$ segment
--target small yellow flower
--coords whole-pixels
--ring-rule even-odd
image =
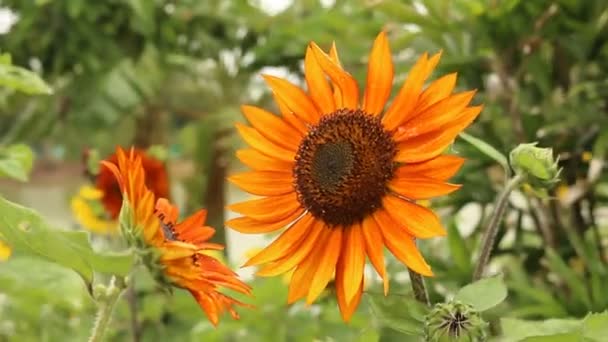
[[[557,187],[556,191],[556,195],[559,200],[562,201],[566,198],[567,194],[568,194],[569,188],[566,184],[561,184]]]
[[[102,234],[112,234],[117,232],[117,225],[116,221],[103,219],[100,214],[97,213],[94,207],[96,203],[100,207],[100,200],[103,196],[103,192],[91,186],[82,186],[79,190],[78,194],[71,199],[71,208],[76,221],[84,228],[92,232]]]
[[[11,253],[11,248],[2,241],[0,239],[0,262],[3,261],[5,261],[10,257]]]

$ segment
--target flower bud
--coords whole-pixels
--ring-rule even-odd
[[[558,181],[561,170],[558,166],[558,161],[553,156],[553,152],[551,148],[544,148],[536,147],[537,142],[536,143],[521,144],[511,151],[510,156],[510,164],[517,174],[523,176],[528,183],[534,188],[550,188]]]
[[[436,342],[464,342],[485,341],[486,337],[487,323],[482,319],[480,315],[472,306],[457,301],[453,301],[448,303],[440,303],[436,304],[431,312],[426,316],[424,329],[425,337],[425,341]]]

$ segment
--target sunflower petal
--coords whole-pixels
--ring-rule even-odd
[[[408,75],[407,79],[387,111],[383,118],[383,123],[386,129],[391,131],[398,127],[403,122],[410,118],[411,113],[420,95],[424,83],[431,73],[439,61],[442,52],[439,52],[429,59],[426,53],[418,59]]]
[[[282,258],[295,249],[300,241],[304,240],[310,231],[311,226],[315,220],[311,214],[307,213],[303,217],[288,228],[275,240],[268,246],[245,263],[244,267],[262,264]]]
[[[314,104],[308,96],[302,89],[283,79],[268,75],[262,75],[271,89],[284,103],[284,104],[300,118],[308,123],[315,124],[320,119],[320,113]]]
[[[293,151],[288,150],[273,143],[263,136],[254,128],[238,123],[235,124],[235,125],[240,135],[250,146],[267,155],[287,162],[292,162],[295,157],[295,150]]]
[[[376,223],[372,216],[369,216],[362,221],[362,231],[365,242],[365,249],[370,261],[380,276],[383,280],[383,284],[384,294],[387,295],[389,288],[389,279],[386,271],[384,257],[384,244],[382,234],[379,227]]]
[[[260,171],[250,171],[241,173],[228,177],[228,180],[236,185],[245,191],[255,195],[266,196],[275,196],[288,194],[294,191],[293,182],[293,177],[292,173],[284,172]]]
[[[423,177],[394,177],[388,184],[389,189],[400,195],[410,199],[428,199],[448,194],[459,189],[461,186],[456,184],[446,183],[442,181],[438,181],[431,178]]]
[[[279,221],[274,222],[270,223],[256,220],[245,216],[232,219],[225,222],[226,226],[228,226],[237,231],[241,233],[248,234],[266,233],[275,231],[285,227],[300,217],[304,211],[304,208],[299,208],[293,213],[289,216]]]
[[[266,266],[257,272],[256,275],[261,276],[275,276],[286,272],[292,269],[302,262],[305,258],[309,256],[315,245],[317,245],[322,241],[324,241],[330,230],[323,227],[323,223],[317,219],[310,228],[310,232],[291,254],[289,254],[273,263]]]
[[[325,76],[314,55],[310,47],[308,47],[306,52],[304,66],[306,80],[310,96],[320,109],[322,114],[326,114],[334,112],[336,108],[331,88],[327,81]]]
[[[384,237],[384,241],[387,247],[395,257],[403,263],[409,268],[418,273],[425,276],[433,276],[433,272],[420,253],[412,236],[401,230],[395,225],[390,226],[381,226],[381,230]]]
[[[345,282],[346,281],[343,270],[344,268],[344,259],[342,255],[339,260],[336,269],[336,285],[335,283],[336,290],[336,294],[340,311],[342,317],[345,322],[349,322],[352,316],[359,304],[363,290],[364,279],[362,278],[358,286],[355,297],[349,302],[346,301],[346,297],[344,292]]]
[[[236,151],[236,156],[241,162],[249,167],[254,170],[261,171],[288,171],[292,169],[293,165],[293,161],[289,162],[282,160],[277,159],[266,155],[254,149],[242,149]]]
[[[461,167],[465,160],[464,158],[452,155],[441,155],[433,159],[424,162],[404,165],[398,168],[395,172],[395,178],[406,177],[414,178],[420,176],[431,178],[442,181],[444,181],[455,175]]]
[[[453,142],[457,135],[473,121],[482,110],[480,105],[475,107],[470,107],[462,111],[454,121],[446,125],[443,129],[432,132],[397,143],[397,153],[394,161],[408,163],[416,163],[428,160],[438,156]]]
[[[302,137],[299,132],[279,117],[269,112],[257,107],[242,105],[241,109],[244,115],[251,124],[259,133],[278,145],[292,151],[297,151],[299,145],[299,141]]]
[[[306,300],[306,304],[312,304],[318,297],[326,287],[335,271],[338,258],[341,252],[342,242],[342,235],[343,229],[339,227],[335,227],[331,233],[326,244],[325,243],[323,253],[318,265],[317,270],[314,274]]]
[[[286,195],[268,197],[232,204],[226,207],[233,211],[252,218],[259,221],[274,222],[289,216],[301,206],[297,199],[297,194],[293,192]]]
[[[395,137],[396,140],[402,140],[427,133],[441,128],[448,122],[452,121],[455,117],[465,109],[477,91],[473,90],[456,94],[442,100],[429,107],[424,111],[401,125],[398,133]]]
[[[432,82],[422,93],[416,105],[416,110],[419,112],[425,111],[428,107],[449,96],[453,90],[455,86],[457,78],[457,73],[450,73],[452,74],[445,75]]]
[[[366,86],[364,95],[363,106],[364,111],[369,114],[376,115],[381,113],[391,93],[394,71],[388,39],[384,31],[379,34],[374,42],[370,55],[368,65],[368,72]]]
[[[342,104],[344,108],[353,109],[358,109],[359,91],[357,83],[353,76],[348,73],[337,64],[317,45],[311,41],[310,46],[316,59],[320,66],[332,81],[340,90],[342,97]]]
[[[388,195],[383,198],[383,206],[386,210],[377,210],[374,216],[381,227],[387,226],[381,224],[384,212],[388,214],[394,222],[403,227],[413,235],[418,238],[429,238],[439,236],[445,236],[446,232],[436,214],[429,209],[391,195]],[[377,218],[380,217],[380,221]]]
[[[323,250],[327,240],[320,240],[318,245],[314,246],[309,256],[302,261],[296,268],[291,278],[289,287],[287,304],[291,304],[300,299],[306,296],[310,289],[313,277],[323,255]],[[332,234],[325,234],[327,239]]]
[[[346,303],[350,303],[357,294],[357,291],[363,278],[363,271],[365,264],[365,247],[361,225],[359,223],[345,229],[343,236],[343,248],[342,255],[344,262],[344,274],[345,280],[343,283]]]
[[[342,94],[339,88],[340,87],[338,87],[334,85],[333,88],[333,96],[335,104],[337,109],[339,108],[343,108],[345,107],[342,99]],[[329,57],[337,66],[341,67],[341,63],[339,59],[337,48],[335,42],[332,42],[332,44],[329,53]]]

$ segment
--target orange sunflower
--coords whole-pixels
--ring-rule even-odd
[[[178,209],[164,198],[155,199],[155,194],[146,187],[146,176],[141,155],[133,149],[128,153],[117,147],[116,158],[117,162],[103,161],[102,163],[116,179],[120,189],[129,205],[128,218],[121,219],[121,224],[129,226],[120,228],[131,231],[124,234],[136,236],[136,241],[130,243],[146,250],[151,250],[151,253],[144,254],[143,261],[161,283],[189,290],[213,324],[217,325],[221,314],[227,310],[233,318],[238,319],[234,306],[249,306],[220,292],[220,288],[226,288],[247,295],[251,295],[251,288],[239,279],[234,272],[214,258],[204,253],[210,250],[222,250],[223,246],[208,242],[215,232],[213,228],[204,225],[206,218],[206,210],[201,210],[178,224]]]
[[[139,157],[146,176],[146,186],[154,193],[157,198],[169,198],[169,183],[166,168],[163,162],[149,155],[145,151],[138,149],[134,149],[133,153]],[[101,200],[107,212],[111,219],[116,219],[120,211],[122,203],[122,194],[115,177],[108,168],[101,168],[95,179],[95,186],[104,193]],[[105,160],[115,164],[117,163],[117,155],[113,154]]]
[[[469,106],[475,91],[453,93],[456,79],[455,72],[431,82],[425,89],[424,84],[439,61],[441,53],[430,56],[424,54],[413,66],[406,81],[392,102],[387,106],[393,81],[393,66],[387,35],[382,31],[375,40],[370,56],[366,86],[361,100],[356,80],[341,67],[334,45],[328,55],[313,42],[308,46],[304,63],[308,93],[285,80],[270,76],[264,76],[273,93],[282,116],[278,116],[259,108],[243,105],[242,110],[251,126],[236,124],[240,135],[252,148],[237,151],[237,157],[253,170],[232,176],[229,180],[244,190],[262,198],[231,205],[230,209],[243,215],[225,223],[236,230],[245,233],[266,233],[288,227],[275,241],[247,262],[246,266],[266,264],[257,273],[263,276],[273,276],[294,270],[287,297],[289,303],[305,297],[307,303],[313,303],[334,276],[338,303],[344,320],[348,321],[358,305],[363,290],[363,274],[366,256],[384,281],[385,294],[389,289],[383,253],[384,245],[403,263],[419,274],[431,277],[432,271],[417,248],[415,240],[443,236],[446,232],[434,212],[420,205],[415,201],[448,194],[460,187],[446,181],[458,171],[463,162],[461,158],[442,154],[460,132],[478,116],[482,106]]]

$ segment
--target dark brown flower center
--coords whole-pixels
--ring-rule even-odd
[[[312,214],[331,226],[338,225],[349,226],[361,220],[381,206],[381,201],[387,190],[386,183],[393,177],[394,159],[396,152],[395,144],[390,133],[384,130],[379,118],[367,114],[360,110],[341,109],[322,118],[318,124],[311,128],[300,144],[296,158],[294,170],[295,185],[300,203]]]

